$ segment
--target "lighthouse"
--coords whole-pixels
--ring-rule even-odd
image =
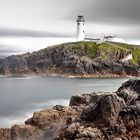
[[[84,32],[85,27],[84,29],[85,23],[85,21],[83,16],[81,14],[79,17],[78,15],[77,24],[77,41],[84,41],[85,35],[85,30]]]

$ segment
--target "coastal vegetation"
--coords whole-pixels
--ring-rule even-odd
[[[15,74],[13,75],[20,74],[44,74],[51,75],[53,72],[53,75],[58,75],[80,77],[78,76],[86,77],[84,76],[93,77],[111,77],[116,76],[114,77],[135,76],[139,76],[140,74],[139,66],[140,64],[140,48],[133,45],[125,44],[124,43],[106,42],[98,44],[96,42],[90,41],[83,41],[79,42],[71,42],[57,45],[48,47],[38,51],[32,53],[28,53],[21,55],[16,55],[10,56],[0,62],[0,73],[3,74]],[[130,54],[132,54],[132,59],[126,60],[123,63],[121,60],[129,55]]]
[[[107,59],[108,61],[111,57],[110,56],[111,54],[116,52],[118,54],[124,53],[125,52],[127,54],[131,53],[133,55],[133,59],[131,61],[133,64],[138,65],[140,60],[140,48],[135,47],[134,45],[130,45],[125,43],[106,42],[105,43],[97,44],[96,42],[90,41],[92,42],[86,41],[82,42],[79,42],[69,43],[68,46],[67,45],[66,43],[65,45],[68,47],[72,47],[70,48],[74,49],[79,56],[83,56],[83,55],[87,56],[92,59],[93,59],[99,56],[99,54],[102,59]]]

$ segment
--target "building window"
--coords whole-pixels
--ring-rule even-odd
[[[84,34],[84,31],[83,32]]]

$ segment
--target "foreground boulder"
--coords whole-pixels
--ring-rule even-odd
[[[128,105],[131,104],[133,104],[135,101],[140,99],[140,80],[132,79],[126,82],[118,89],[117,94],[119,96],[123,98]]]
[[[51,109],[44,110],[39,112],[35,112],[32,118],[28,119],[25,123],[25,125],[16,125],[9,129],[0,129],[0,140],[139,140],[140,138],[140,79],[134,79],[126,82],[119,88],[117,92],[110,93],[108,92],[101,92],[88,94],[84,94],[71,97],[69,107],[65,107],[60,105],[56,105]]]
[[[109,126],[114,126],[118,118],[119,112],[125,107],[125,103],[123,99],[118,97],[116,94],[107,93],[104,93],[95,95],[92,98],[89,104],[82,110],[81,117],[82,120],[94,122],[97,121],[100,123],[102,122],[102,125]]]

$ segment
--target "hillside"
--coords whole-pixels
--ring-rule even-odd
[[[119,43],[108,42],[100,44],[96,44],[95,42],[74,42],[70,43],[66,43],[45,48],[36,52],[23,54],[24,55],[16,55],[10,56],[5,59],[0,61],[0,73],[3,74],[9,75],[24,74],[38,74],[53,75],[51,74],[67,76],[86,77],[100,77],[105,76],[109,77],[116,76],[139,76],[140,74],[139,68],[140,62],[140,49],[132,45],[123,44]],[[125,62],[123,62],[119,61],[131,53],[133,55],[133,59]]]

